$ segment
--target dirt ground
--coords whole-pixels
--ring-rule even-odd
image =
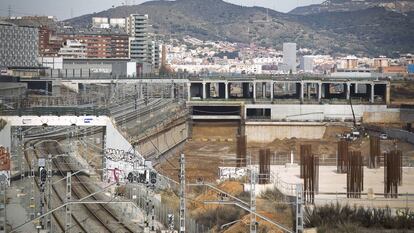
[[[198,140],[193,138],[187,142],[184,148],[184,152],[186,160],[186,176],[188,181],[193,181],[202,180],[206,182],[215,182],[218,178],[218,167],[223,166],[234,166],[236,155],[236,140],[227,141],[223,140],[209,141]],[[337,135],[352,130],[348,127],[337,125],[337,126],[328,126],[323,137],[324,138],[312,140],[295,138],[279,140],[275,140],[271,143],[248,143],[247,148],[247,154],[252,156],[257,162],[260,149],[269,148],[272,154],[271,163],[289,161],[291,152],[293,152],[295,163],[299,160],[300,145],[306,144],[310,144],[312,148],[312,153],[319,156],[321,161],[335,163],[338,139]],[[404,156],[414,161],[414,145],[404,142],[397,142],[396,145],[394,140],[381,140],[381,152],[389,151],[397,145],[398,149],[402,150]],[[178,164],[178,155],[155,167],[171,178],[177,180],[179,163]],[[204,127],[201,129],[199,128],[192,130],[197,132],[198,137],[204,132],[204,138],[216,137],[222,137],[223,132],[234,131],[234,128],[225,126],[224,129],[220,126],[214,127]],[[364,137],[350,143],[350,150],[360,150],[363,156],[369,157],[370,143],[369,138]]]
[[[212,142],[190,141],[186,143],[184,151],[186,162],[186,178],[188,182],[194,182],[200,179],[206,182],[215,182],[218,177],[218,167],[223,165],[227,159],[234,159],[236,155],[236,151],[235,142]],[[172,179],[177,180],[178,172],[175,168],[179,168],[178,158],[180,157],[176,154],[174,157],[156,167],[156,169],[161,170]]]
[[[235,128],[226,126],[210,126],[195,127],[196,136],[187,142],[184,148],[184,152],[186,161],[186,180],[191,183],[202,180],[207,183],[216,183],[218,178],[218,167],[223,166],[234,166],[234,160],[236,157],[236,140],[224,140],[231,132],[235,132]],[[300,144],[310,144],[312,147],[312,152],[322,158],[335,162],[338,138],[337,135],[352,130],[348,127],[336,125],[327,127],[323,138],[316,140],[310,140],[294,138],[281,140],[276,140],[271,143],[249,143],[247,146],[247,153],[252,155],[254,160],[258,158],[258,151],[262,148],[269,148],[276,159],[288,159],[292,150],[297,163],[299,159]],[[198,216],[220,207],[217,205],[210,205],[204,204],[204,201],[211,200],[220,200],[216,192],[205,189],[191,189],[189,193],[191,200],[188,204],[192,216]],[[286,226],[292,226],[292,213],[290,207],[282,210],[273,207],[275,203],[261,198],[257,198],[257,211],[278,222],[282,223]],[[175,180],[178,180],[178,153],[177,155],[160,164],[156,168],[166,175]],[[230,227],[220,232],[230,233],[248,232],[250,217],[246,212],[241,220]],[[242,182],[233,181],[218,184],[219,188],[235,196],[243,194]],[[369,156],[369,138],[365,137],[357,140],[350,144],[350,150],[360,150],[363,156]],[[414,159],[414,146],[404,142],[397,142],[397,147],[403,151],[404,156]],[[259,220],[260,232],[280,232],[280,230],[268,223]],[[395,147],[395,142],[392,140],[381,140],[381,151],[386,151]],[[166,194],[167,198],[176,198]],[[215,141],[210,139],[215,137]]]
[[[410,81],[404,81],[402,82],[392,82],[391,85],[391,102],[393,105],[408,104],[414,104],[414,82]]]

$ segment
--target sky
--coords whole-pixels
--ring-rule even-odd
[[[56,16],[60,20],[100,11],[105,10],[114,6],[119,6],[126,3],[129,5],[145,2],[145,0],[68,0],[0,0],[0,16],[8,16],[10,6],[11,16],[38,15]],[[224,0],[227,2],[245,6],[260,6],[270,8],[282,12],[287,12],[299,6],[321,3],[324,0]]]

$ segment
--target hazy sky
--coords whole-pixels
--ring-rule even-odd
[[[126,2],[129,4],[139,4],[146,1],[144,0],[87,0],[0,0],[0,16],[7,16],[9,7],[10,5],[11,9],[12,16],[33,15],[42,15],[55,16],[59,19],[64,19],[89,13],[97,12],[108,9],[113,5],[118,6]],[[320,3],[324,0],[225,0],[225,1],[245,6],[261,6],[271,8],[283,12],[287,12],[298,6]]]

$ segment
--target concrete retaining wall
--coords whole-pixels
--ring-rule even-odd
[[[183,122],[182,124],[179,124],[173,127],[150,136],[146,138],[139,142],[135,145],[135,149],[142,155],[146,157],[153,155],[158,156],[166,152],[180,143],[186,140],[188,136],[187,123]]]
[[[122,150],[126,152],[131,152],[131,154],[134,150],[134,149],[130,143],[124,137],[118,130],[110,120],[108,120],[108,123],[106,127],[106,148],[116,149],[118,150]]]
[[[312,121],[335,120],[353,120],[352,111],[350,105],[332,105],[316,104],[312,105],[290,104],[281,104],[277,105],[267,104],[247,104],[245,110],[245,115],[248,108],[266,108],[271,109],[271,120],[283,121]],[[363,119],[364,113],[379,113],[377,114],[390,113],[388,112],[395,114],[399,113],[399,109],[388,109],[386,105],[357,105],[353,106],[356,117],[359,121]],[[376,120],[379,120],[378,116]]]
[[[400,123],[400,112],[367,112],[363,114],[363,122],[366,123]]]
[[[204,122],[205,123],[194,123],[192,126],[192,133],[191,138],[194,140],[200,140],[204,141],[213,140],[218,140],[216,141],[231,139],[235,140],[238,133],[239,125],[239,124],[234,122],[230,123],[226,122],[213,122],[208,123]]]
[[[268,143],[272,142],[277,139],[293,138],[312,139],[321,139],[325,133],[326,127],[324,124],[306,124],[296,125],[298,124],[290,125],[277,125],[269,123],[252,124],[246,123],[245,129],[248,143]]]

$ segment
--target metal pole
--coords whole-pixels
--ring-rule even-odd
[[[250,208],[251,212],[252,213],[256,212],[256,202],[255,191],[256,177],[256,173],[255,169],[252,165],[252,156],[250,156],[250,165],[251,171],[250,184],[251,182],[250,191]],[[256,215],[252,214],[251,214],[250,219],[250,233],[256,233],[257,229],[256,228]]]
[[[303,226],[303,195],[302,184],[297,184],[296,187],[296,233],[302,233],[304,229]]]
[[[19,151],[18,155],[19,159],[18,160],[20,164],[20,170],[21,180],[23,180],[25,176],[24,171],[23,161],[24,151],[24,145],[23,141],[24,139],[24,135],[21,127],[20,126],[18,130],[19,132]]]
[[[52,200],[51,196],[52,190],[52,177],[53,173],[52,163],[52,156],[50,153],[49,156],[47,167],[47,178],[48,176],[47,183],[47,192],[48,196],[47,201],[48,199],[47,206],[47,211],[50,211],[52,208]],[[46,226],[49,231],[49,232],[53,232],[52,226],[52,222],[51,215],[48,215],[47,220],[47,224]]]
[[[72,224],[71,211],[71,205],[66,205],[65,210],[66,210],[65,221],[65,233],[70,233],[70,229]],[[71,172],[68,172],[67,174],[66,187],[66,203],[70,202],[71,200]]]
[[[7,228],[7,221],[6,204],[6,199],[7,199],[6,195],[7,185],[8,185],[7,181],[7,177],[4,175],[0,175],[0,195],[4,196],[1,199],[3,207],[1,217],[0,219],[3,226],[2,226],[4,231],[0,231],[2,232],[5,232]]]
[[[30,208],[32,208],[31,219],[34,219],[35,217],[35,179],[35,173],[34,168],[35,164],[35,160],[33,158],[32,162],[31,171],[31,193]]]
[[[186,229],[186,222],[185,218],[186,210],[185,191],[186,186],[185,181],[185,158],[184,154],[181,154],[180,161],[180,207],[180,211],[179,216],[180,220],[179,225],[179,233],[185,233]]]

